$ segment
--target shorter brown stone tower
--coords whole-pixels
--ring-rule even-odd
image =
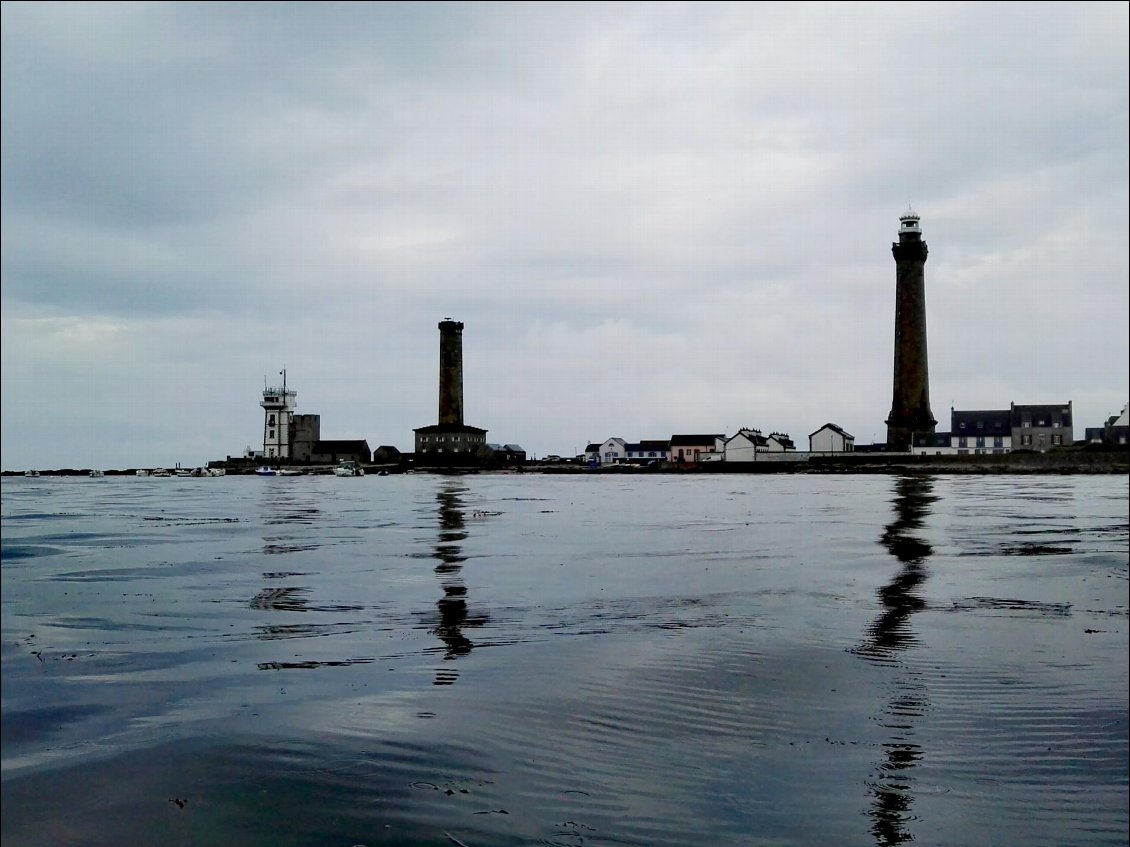
[[[462,339],[463,323],[446,318],[437,325],[440,331],[439,385],[438,424],[463,425],[463,380]]]
[[[463,407],[463,370],[462,339],[463,323],[447,318],[437,324],[440,331],[438,413],[438,424],[414,429],[416,464],[420,466],[443,467],[473,466],[480,461],[486,449],[485,437],[488,430],[465,425]]]

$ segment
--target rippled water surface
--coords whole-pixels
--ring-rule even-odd
[[[792,845],[1126,845],[1128,836],[1128,483],[1119,476],[962,477],[661,475],[409,475],[381,477],[5,479],[2,485],[2,835],[4,847],[24,845]]]

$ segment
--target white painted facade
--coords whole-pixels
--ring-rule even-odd
[[[282,387],[265,387],[260,405],[264,410],[263,457],[267,459],[281,458],[290,459],[290,450],[292,421],[296,405],[296,392],[286,388],[285,370],[279,373],[284,377]]]
[[[756,460],[759,449],[759,443],[763,444],[766,440],[757,430],[741,429],[736,434],[725,440],[722,451],[726,462],[751,462]]]
[[[795,448],[788,436],[778,433],[772,433],[766,437],[765,453],[774,453],[795,452]]]
[[[967,434],[950,434],[950,452],[959,455],[974,454],[979,455],[1009,453],[1012,448],[1012,442],[1011,433],[999,435],[978,435],[974,433]]]
[[[809,436],[809,452],[814,453],[831,453],[854,452],[854,437],[833,424],[826,424]]]
[[[611,437],[601,444],[599,452],[598,462],[602,465],[610,465],[627,461],[627,443],[624,438],[616,437]]]

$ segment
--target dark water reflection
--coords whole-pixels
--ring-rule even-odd
[[[453,660],[470,653],[474,645],[463,630],[484,626],[489,620],[489,615],[482,613],[470,613],[468,606],[468,591],[460,573],[467,558],[461,545],[467,538],[465,498],[469,489],[457,480],[446,480],[436,495],[439,528],[434,553],[437,562],[434,571],[441,584],[443,594],[436,604],[438,619],[431,631],[444,643],[444,660]],[[451,685],[458,679],[458,670],[451,667],[436,668],[434,685]]]
[[[911,616],[926,607],[920,591],[928,574],[926,563],[934,549],[921,535],[932,505],[938,500],[934,493],[934,480],[926,476],[899,477],[894,483],[893,520],[886,526],[880,542],[900,565],[892,580],[877,591],[883,610],[867,632],[867,639],[859,653],[868,659],[897,665],[898,653],[914,646],[917,640],[910,627]],[[893,684],[894,694],[877,720],[891,735],[883,744],[884,756],[867,782],[874,798],[868,813],[872,821],[871,832],[877,844],[883,847],[915,840],[910,828],[914,820],[913,769],[923,757],[923,750],[915,740],[915,719],[928,712],[929,703],[925,689],[907,669],[899,669],[900,676]]]

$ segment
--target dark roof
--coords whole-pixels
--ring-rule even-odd
[[[1046,422],[1043,426],[1051,426],[1055,421],[1064,426],[1071,426],[1071,401],[1065,404],[1039,405],[1023,405],[1011,404],[1011,426],[1016,427],[1021,427],[1023,417],[1029,418],[1033,426],[1042,426],[1035,422],[1042,419]]]
[[[739,437],[746,437],[752,444],[763,446],[766,444],[768,439],[757,430],[746,429],[742,429],[727,439],[724,443],[728,444],[735,439]]]
[[[632,452],[655,451],[666,451],[670,442],[666,440],[643,440],[643,441],[627,444],[627,449]]]
[[[825,429],[830,429],[844,437],[854,440],[854,436],[848,433],[836,424],[829,422],[824,425],[809,435],[810,438]]]
[[[1012,426],[1010,410],[986,410],[964,411],[955,410],[951,408],[951,432],[959,435],[974,433],[987,433],[1010,434]]]
[[[585,452],[597,452],[603,444],[599,443],[590,443],[585,447]]]
[[[417,433],[468,433],[485,434],[488,430],[475,427],[458,424],[436,424],[413,429]]]
[[[692,446],[713,443],[716,439],[726,437],[722,434],[681,434],[679,435],[673,435],[670,440],[670,446]]]

